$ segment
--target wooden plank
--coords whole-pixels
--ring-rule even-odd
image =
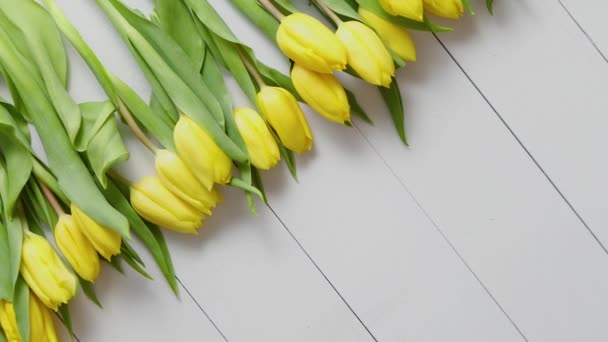
[[[415,34],[420,61],[411,65],[400,74],[408,110],[407,120],[411,149],[400,147],[389,118],[376,115],[376,126],[359,125],[369,140],[391,169],[412,193],[450,240],[493,295],[530,341],[600,341],[608,338],[608,330],[602,317],[608,298],[605,289],[608,284],[608,258],[578,219],[494,113],[470,82],[430,34]],[[482,12],[468,22],[476,30],[457,27],[462,34],[453,37],[448,34],[442,36],[457,55],[476,52],[479,57],[465,65],[484,66],[495,86],[490,98],[501,113],[505,103],[516,105],[525,113],[511,112],[526,117],[546,117],[555,111],[542,108],[551,105],[549,99],[540,100],[535,96],[560,83],[548,74],[568,67],[543,69],[526,68],[517,61],[542,59],[531,54],[542,42],[526,43],[526,38],[544,30],[543,17],[552,15],[549,8],[545,14],[535,11],[527,16],[525,8],[537,7],[530,2],[496,2],[500,16],[495,19],[484,19]],[[550,28],[560,33],[555,35],[563,39],[562,25],[552,23]],[[488,82],[479,83],[485,94],[490,78],[480,74]],[[378,108],[380,99],[368,102],[369,108]],[[518,87],[526,89],[514,95],[511,91]],[[546,129],[535,133],[541,139]],[[568,103],[565,93],[557,96]],[[553,63],[546,55],[543,63]],[[562,50],[570,51],[572,47],[565,45]],[[362,88],[359,93],[368,93],[367,88]],[[563,149],[557,148],[555,154],[563,153]],[[536,82],[533,90],[527,84]],[[531,26],[525,30],[517,29],[527,25]],[[566,80],[574,75],[566,72]],[[548,77],[545,81],[537,72]],[[492,24],[503,29],[492,29]],[[593,100],[587,106],[596,106]],[[550,58],[561,59],[557,54]],[[579,125],[570,120],[571,126]]]
[[[608,109],[608,98],[605,94],[608,83],[608,65],[593,47],[557,1],[537,1],[529,3],[501,1],[496,3],[496,17],[491,17],[481,10],[474,18],[468,18],[455,26],[457,30],[453,35],[441,35],[442,40],[510,127],[585,222],[604,244],[608,247],[608,202],[604,200],[608,191],[608,158],[602,157],[608,144],[608,118],[605,114]],[[593,10],[600,12],[608,5],[597,3]]]
[[[577,25],[579,25],[584,34],[587,35],[591,43],[598,52],[608,63],[608,25],[603,14],[606,10],[606,2],[595,0],[560,0],[560,2],[569,13]]]
[[[224,340],[208,319],[199,309],[195,302],[183,292],[181,300],[175,297],[167,285],[163,283],[162,274],[153,266],[148,268],[151,275],[157,280],[151,281],[144,278],[130,269],[125,265],[125,275],[121,275],[110,267],[103,267],[101,275],[95,285],[98,295],[104,307],[100,309],[92,303],[81,294],[73,301],[71,306],[75,333],[80,341],[114,341],[118,342],[137,341],[202,341],[223,342]],[[147,265],[154,265],[153,259],[141,251],[140,254]]]

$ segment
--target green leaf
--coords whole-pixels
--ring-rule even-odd
[[[73,324],[70,311],[69,308],[69,304],[63,304],[59,307],[58,312],[58,314],[62,322],[68,331],[70,335],[71,341],[74,341],[75,335],[73,329]]]
[[[4,331],[3,330],[1,326],[0,327],[0,342],[7,342]]]
[[[197,28],[194,19],[187,6],[180,0],[155,0],[155,7],[154,11],[161,29],[174,39],[195,64],[200,71],[205,55],[205,47],[202,38],[193,32],[197,32]]]
[[[247,161],[247,154],[237,147],[226,135],[223,129],[223,123],[216,121],[212,113],[221,112],[221,107],[199,74],[192,62],[180,47],[154,24],[135,14],[118,1],[114,0],[98,0],[98,2],[112,20],[115,26],[121,33],[134,53],[138,54],[146,64],[154,73],[180,111],[188,115],[205,128],[224,152],[237,161]]]
[[[1,181],[0,195],[4,206],[3,209],[6,213],[8,217],[12,217],[14,211],[14,207],[23,188],[29,179],[32,169],[32,161],[31,150],[29,142],[21,132],[16,121],[11,117],[9,113],[4,107],[0,106],[0,146],[4,155],[5,174]]]
[[[15,294],[13,303],[18,327],[19,332],[21,337],[23,341],[30,341],[30,312],[29,308],[30,304],[30,295],[28,286],[21,276],[19,277],[16,284],[15,290]]]
[[[112,257],[109,263],[110,266],[120,273],[124,275],[124,272],[122,264],[122,259],[119,254],[118,256],[116,256]]]
[[[78,277],[80,285],[81,288],[86,297],[100,308],[103,309],[103,307],[101,303],[98,298],[94,288],[94,284],[83,279],[79,277]],[[111,259],[115,259],[115,257]]]
[[[261,6],[259,4],[257,0],[230,0],[233,4],[235,6],[257,26],[271,39],[276,42],[276,34],[279,24],[278,20],[275,18]],[[187,0],[190,4],[193,0]]]
[[[391,114],[392,119],[400,138],[405,145],[408,145],[405,130],[405,121],[403,104],[401,95],[398,83],[395,79],[392,80],[390,88],[378,87]]]
[[[61,36],[54,22],[46,10],[33,0],[22,0],[18,1],[6,0],[0,0],[0,9],[12,22],[21,31],[22,35],[15,37],[9,37],[14,41],[23,39],[29,50],[30,61],[38,70],[49,98],[60,118],[72,142],[76,141],[81,122],[81,117],[78,106],[70,96],[66,89],[67,81],[67,57],[64,50]],[[85,150],[82,146],[76,146],[79,151]]]
[[[21,94],[27,94],[28,98],[25,105],[38,132],[45,150],[49,163],[50,169],[57,178],[61,189],[66,195],[73,202],[95,221],[103,226],[110,228],[128,238],[129,234],[129,229],[127,220],[109,205],[97,187],[88,170],[78,154],[73,148],[71,142],[52,105],[44,95],[43,91],[33,79],[34,75],[29,72],[15,53],[14,45],[9,40],[4,30],[0,28],[0,62],[15,83],[16,90]]]
[[[493,8],[493,0],[486,0],[486,6],[488,10],[491,15],[494,15]]]
[[[144,270],[143,265],[142,265],[135,259],[139,258],[135,252],[132,248],[129,248],[131,252],[124,253],[126,252],[121,253],[121,258],[134,270],[145,278],[150,280],[154,279]],[[122,244],[126,244],[125,240]],[[134,253],[136,254],[131,254]]]
[[[350,90],[346,89],[345,89],[349,103],[351,107],[351,113],[358,116],[360,118],[369,124],[373,125],[373,121],[372,120],[361,106],[357,100],[355,96]]]
[[[473,8],[469,0],[462,0],[465,9],[469,14],[473,15],[475,14],[473,10]]]
[[[3,222],[0,222],[0,266],[3,271],[0,274],[0,300],[6,300],[12,302],[15,294],[15,288],[19,273],[19,269],[21,260],[21,250],[23,238],[23,233],[21,219],[20,217],[11,218],[7,217],[7,213],[3,211]],[[0,167],[0,171],[4,170]]]
[[[128,187],[124,187],[124,193],[114,181],[110,180],[107,188],[103,191],[106,197],[128,220],[135,235],[140,238],[154,259],[173,291],[177,294],[178,289],[173,265],[162,233],[154,225],[148,224],[134,211],[128,200]]]
[[[343,0],[316,0],[321,2],[327,6],[331,10],[339,15],[344,18],[349,18],[347,19],[353,20],[362,21],[356,10],[347,2]]]
[[[43,220],[46,225],[53,230],[58,220],[57,214],[50,205],[42,193],[38,185],[34,179],[31,177],[25,189],[23,197],[22,197],[28,208],[28,212],[33,212],[34,216],[39,220]]]
[[[288,0],[273,0],[274,4],[280,9],[282,13],[287,15],[298,11],[298,9]]]
[[[80,104],[81,111],[83,116],[83,123],[81,133],[86,146],[86,154],[91,167],[98,179],[101,185],[105,188],[107,184],[106,172],[122,162],[128,159],[129,154],[123,142],[114,117],[115,106],[109,101],[102,102],[89,102]]]
[[[227,121],[229,117],[232,117],[232,99],[225,84],[223,76],[214,58],[208,49],[206,53],[201,74],[204,81],[208,84],[213,84],[214,86],[210,88],[211,93],[213,94],[220,105],[222,111],[215,115],[222,115],[221,121],[222,120],[227,127]],[[235,137],[228,134],[228,135],[232,140],[241,150],[246,151],[246,147],[239,136]],[[235,140],[236,137],[239,140]]]

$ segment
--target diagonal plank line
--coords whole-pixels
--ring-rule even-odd
[[[347,307],[357,320],[364,328],[370,336],[375,342],[378,342],[377,338],[376,338],[367,326],[342,295],[322,270],[303,246],[271,206],[268,203],[267,206],[276,218],[299,247],[301,250],[322,276]]]
[[[546,179],[579,220],[584,226],[588,232],[604,252],[608,255],[608,250],[595,233],[556,184],[536,159],[510,126],[485,95],[458,61],[434,32],[433,35],[438,42],[473,86],[480,95],[516,141],[531,160],[541,172]]]
[[[569,10],[563,2],[562,0],[558,0],[559,3],[568,15],[574,22],[580,30],[586,37],[587,39],[604,60],[608,63],[608,58],[602,51],[593,39],[583,27]]]
[[[528,342],[527,338],[522,331],[502,306],[491,292],[486,286],[461,254],[448,238],[447,236],[410,190],[401,178],[395,171],[363,132],[357,124],[353,122],[353,125],[359,133],[367,142],[370,147],[374,150],[377,155],[383,162],[400,184],[413,200],[417,207],[418,207],[455,254],[473,276],[482,288],[511,324],[525,341]]]
[[[229,342],[227,338],[226,337],[213,320],[204,309],[200,303],[198,301],[192,294],[180,279],[176,275],[176,279],[179,283],[181,287],[185,290],[187,294],[194,302],[199,309],[209,321],[215,329],[218,332],[225,342]]]

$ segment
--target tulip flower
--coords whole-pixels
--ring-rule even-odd
[[[121,235],[114,231],[100,225],[94,221],[77,207],[73,205],[71,207],[72,214],[80,229],[87,238],[98,253],[107,260],[110,261],[112,256],[120,254],[122,239]]]
[[[332,31],[315,18],[309,15],[300,12],[296,12],[284,18],[281,22],[278,29],[276,37],[279,47],[283,53],[296,63],[301,65],[309,69],[322,73],[331,73],[335,70],[341,70],[345,69],[347,62],[347,57],[345,48]]]
[[[174,130],[174,140],[178,155],[203,186],[208,190],[212,189],[214,183],[225,184],[231,179],[232,161],[218,146],[209,134],[195,122],[186,115],[181,115]]]
[[[6,301],[0,301],[0,324],[8,342],[21,342],[22,340],[19,332],[15,313],[13,304]]]
[[[30,324],[30,341],[43,342],[57,342],[58,340],[55,329],[50,310],[42,304],[38,298],[34,294],[30,292],[29,308]]]
[[[423,0],[379,0],[381,7],[388,13],[392,15],[405,17],[414,20],[421,22],[423,21]]]
[[[54,230],[55,240],[59,249],[64,256],[75,271],[81,278],[94,283],[100,272],[100,266],[99,257],[95,248],[87,238],[78,225],[73,216],[65,214],[61,214]]]
[[[296,63],[291,72],[291,78],[294,86],[299,94],[307,104],[324,117],[329,120],[341,124],[350,121],[350,106],[344,88],[338,80],[333,74],[322,74],[307,69]]]
[[[464,10],[464,5],[462,0],[424,0],[424,10],[428,12],[437,16],[452,19],[458,19],[463,16]]]
[[[385,45],[399,57],[405,61],[416,61],[416,50],[414,44],[410,35],[406,29],[385,19],[366,9],[359,7],[358,13],[366,24],[375,30]]]
[[[67,268],[63,263],[51,245],[45,238],[30,232],[26,232],[24,238],[22,249],[22,259],[19,271],[30,288],[45,305],[56,312],[60,304],[66,303],[75,295],[77,287],[77,279]]]
[[[198,229],[202,224],[205,215],[170,192],[162,183],[158,177],[144,177],[136,183],[131,186],[131,192],[130,197],[132,206],[140,216],[148,221],[158,225],[175,231],[181,233],[192,234],[196,234]]]
[[[257,99],[259,107],[272,128],[276,131],[283,145],[289,149],[297,153],[302,153],[311,149],[313,140],[311,131],[304,115],[294,96],[284,88],[264,86],[257,95]]]
[[[361,78],[371,84],[380,86],[389,87],[395,72],[394,62],[390,54],[379,37],[369,26],[357,21],[348,21],[340,24],[336,33],[339,38],[347,49],[348,63]]]
[[[165,150],[161,150],[156,153],[155,165],[156,170],[163,185],[176,196],[198,210],[208,215],[211,215],[211,209],[215,208],[217,201],[222,197],[216,189],[208,190],[202,185],[179,156],[171,151]]]
[[[246,144],[251,163],[258,169],[267,170],[275,166],[281,158],[277,144],[270,131],[267,125],[260,115],[252,109],[248,108],[239,108],[234,111],[234,116],[238,129]]]

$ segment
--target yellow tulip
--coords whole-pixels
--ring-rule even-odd
[[[208,190],[200,183],[181,158],[176,154],[167,150],[161,150],[157,152],[155,162],[156,170],[163,185],[176,196],[189,204],[198,210],[208,215],[211,215],[211,209],[215,208],[218,198],[221,198],[216,189]]]
[[[293,151],[298,153],[302,153],[311,149],[313,140],[311,131],[304,115],[294,96],[284,88],[264,86],[257,95],[258,104],[265,117],[271,126],[277,133],[284,146]]]
[[[0,324],[8,342],[21,342],[22,340],[18,327],[15,313],[13,304],[6,301],[0,301]]]
[[[83,233],[98,253],[107,260],[110,261],[112,256],[120,254],[121,248],[122,238],[120,234],[114,231],[100,225],[94,221],[77,207],[73,205],[71,207],[72,214],[76,222]]]
[[[362,79],[371,84],[380,86],[389,87],[395,72],[394,62],[390,54],[379,37],[369,26],[357,21],[348,21],[340,24],[336,33],[338,37],[347,48],[348,63]]]
[[[175,231],[181,233],[196,234],[197,230],[202,224],[205,215],[170,192],[162,183],[158,177],[144,177],[136,183],[131,186],[131,192],[130,197],[132,206],[140,216],[150,222]]]
[[[63,263],[49,242],[44,238],[38,235],[26,231],[22,248],[22,259],[20,269],[21,274],[30,288],[47,307],[56,312],[60,304],[66,303],[75,295],[77,287],[77,279],[67,268]]]
[[[87,238],[78,225],[73,216],[65,214],[61,214],[54,230],[55,240],[59,249],[68,261],[77,274],[82,278],[90,282],[94,282],[98,276],[100,271],[100,266],[99,257],[95,248]]]
[[[453,19],[458,19],[462,17],[464,12],[464,5],[462,0],[424,0],[424,10],[434,15],[446,18]]]
[[[383,9],[388,13],[392,15],[405,17],[414,20],[421,22],[423,21],[423,0],[378,0]]]
[[[300,64],[308,69],[323,73],[330,73],[335,70],[341,70],[345,69],[347,63],[347,59],[345,47],[340,42],[332,31],[314,17],[300,12],[296,12],[286,17],[281,21],[276,36],[279,47],[283,53],[296,63]]]
[[[248,108],[239,108],[234,111],[234,116],[238,129],[246,144],[251,163],[258,169],[267,170],[275,166],[281,158],[277,144],[264,120],[255,110]]]
[[[370,11],[367,10],[362,7],[359,7],[358,13],[366,24],[373,28],[377,33],[386,46],[398,56],[405,61],[416,61],[416,50],[410,34],[406,29],[383,18]]]
[[[333,74],[322,74],[307,69],[297,64],[295,64],[291,72],[291,78],[294,86],[299,94],[308,105],[328,120],[341,124],[350,121],[350,106],[344,88],[338,80]]]
[[[174,130],[174,137],[177,153],[197,179],[207,190],[211,190],[214,183],[225,184],[230,180],[232,169],[232,161],[219,147],[208,133],[194,121],[185,115],[182,114]]]
[[[55,329],[50,310],[44,306],[34,294],[30,292],[29,312],[30,320],[30,341],[34,342],[57,342],[58,340]]]

